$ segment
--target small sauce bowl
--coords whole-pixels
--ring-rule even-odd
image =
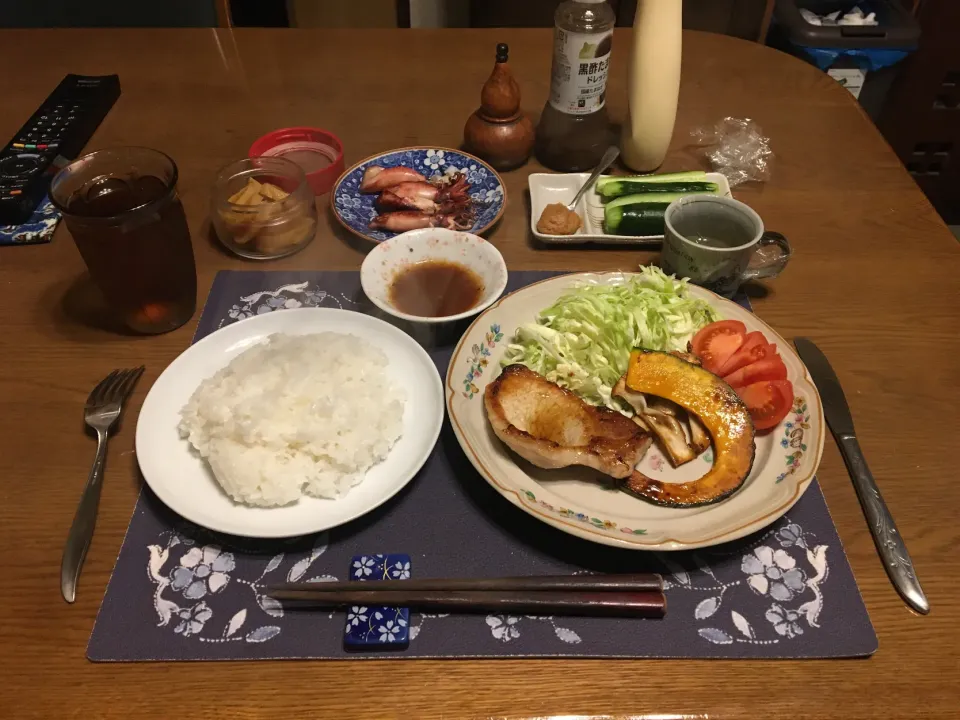
[[[451,322],[470,317],[477,314],[494,303],[506,288],[508,273],[505,261],[495,246],[476,234],[440,228],[425,228],[405,232],[384,241],[369,252],[361,266],[361,285],[369,300],[388,314],[410,322],[432,324]],[[438,262],[457,264],[475,274],[482,281],[483,287],[478,300],[472,307],[458,314],[435,317],[408,314],[398,309],[391,300],[391,286],[400,275],[416,264]]]

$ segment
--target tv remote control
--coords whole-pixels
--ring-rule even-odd
[[[120,84],[118,75],[98,76],[85,76],[68,74],[0,153],[0,224],[20,224],[27,220],[47,193],[53,176],[60,168],[75,159],[120,95]]]

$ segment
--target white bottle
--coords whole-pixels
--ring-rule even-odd
[[[651,172],[661,165],[668,151],[674,128],[678,100],[681,70],[682,28],[682,0],[638,0],[634,25],[633,39],[628,68],[628,117],[623,126],[621,141],[621,156],[626,165],[639,172]]]

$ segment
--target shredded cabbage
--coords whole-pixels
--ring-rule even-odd
[[[691,297],[687,291],[687,280],[666,275],[660,268],[650,266],[641,268],[639,276],[619,285],[584,284],[563,295],[550,307],[541,312],[536,321],[519,327],[502,360],[502,365],[517,363],[525,365],[553,382],[576,393],[587,402],[620,410],[611,397],[613,386],[626,370],[630,351],[636,347],[659,351],[686,350],[688,342],[698,330],[720,318],[707,301]]]

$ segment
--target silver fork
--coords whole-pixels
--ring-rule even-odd
[[[61,567],[61,589],[64,599],[69,603],[74,602],[77,581],[94,532],[102,486],[102,482],[109,432],[120,416],[123,404],[145,368],[141,366],[133,369],[114,370],[96,386],[87,399],[85,407],[85,421],[97,434],[97,452],[65,545]]]

